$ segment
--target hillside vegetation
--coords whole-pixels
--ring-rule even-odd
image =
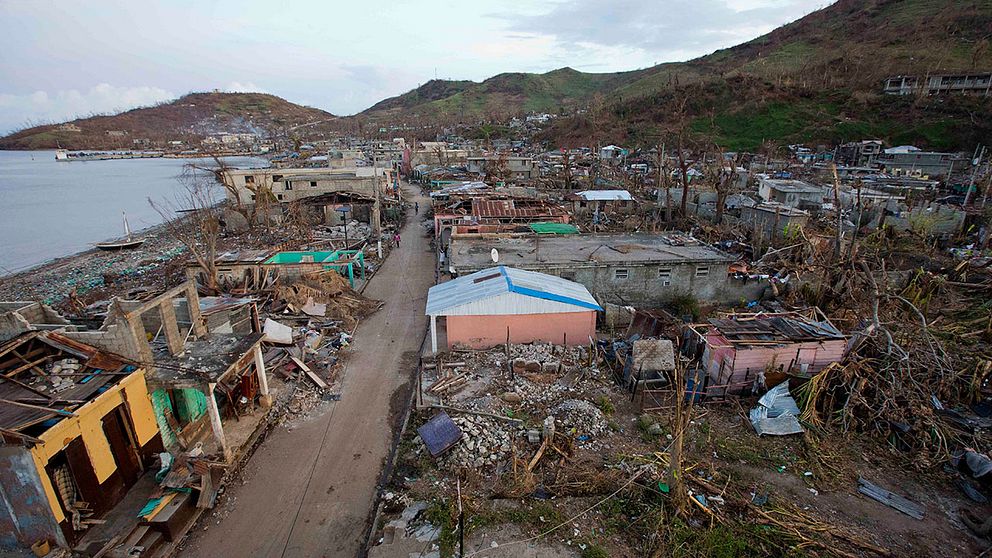
[[[542,74],[518,73],[499,74],[482,82],[434,80],[405,94],[380,102],[361,114],[366,117],[387,121],[399,119],[419,119],[446,122],[471,121],[480,119],[501,120],[512,115],[531,112],[559,112],[571,110],[585,105],[597,94],[607,94],[626,84],[632,83],[644,75],[645,70],[616,73],[583,73],[568,67]]]
[[[405,94],[381,101],[355,117],[337,119],[329,113],[264,94],[195,93],[164,105],[72,121],[81,131],[65,131],[54,125],[33,127],[0,139],[0,149],[131,147],[133,138],[197,141],[205,135],[218,132],[255,132],[264,136],[297,135],[305,138],[332,129],[345,132],[404,124],[461,124],[489,126],[532,111],[565,114],[540,136],[555,147],[610,142],[646,144],[668,141],[675,135],[690,143],[716,145],[729,150],[754,150],[766,143],[832,143],[869,137],[939,149],[972,149],[977,142],[992,143],[992,99],[985,97],[898,97],[882,95],[883,79],[889,76],[966,71],[992,71],[992,0],[841,0],[751,41],[686,62],[661,64],[647,69],[614,73],[586,73],[564,68],[541,74],[503,73],[481,82],[433,80]],[[107,136],[112,129],[128,132],[125,138]]]
[[[677,129],[690,129],[693,141],[713,142],[727,149],[756,149],[766,142],[833,142],[871,137],[941,149],[972,148],[976,141],[992,142],[992,111],[987,98],[912,98],[885,96],[880,91],[887,76],[992,69],[992,3],[987,0],[842,0],[746,43],[686,62],[661,64],[644,70],[609,74],[587,74],[567,68],[543,74],[502,74],[481,83],[455,82],[446,91],[435,82],[372,107],[361,116],[377,120],[411,120],[470,123],[534,111],[570,112],[573,107],[589,108],[589,112],[557,121],[542,137],[559,146],[605,142],[653,143]]]
[[[112,149],[133,148],[133,139],[147,139],[153,142],[180,140],[197,145],[205,135],[224,132],[241,133],[253,132],[265,137],[289,133],[292,129],[306,124],[333,120],[335,116],[322,110],[298,105],[272,95],[257,93],[191,93],[171,102],[149,107],[134,109],[118,114],[77,119],[67,123],[80,129],[74,132],[72,126],[54,124],[38,126],[19,131],[0,139],[0,149],[49,149],[59,147],[70,149]],[[126,136],[109,136],[108,131],[124,131]]]

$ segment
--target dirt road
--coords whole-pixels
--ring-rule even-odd
[[[360,324],[352,345],[341,390],[341,400],[331,404],[326,412],[295,428],[277,427],[249,461],[242,476],[245,483],[227,487],[225,512],[205,516],[179,554],[188,557],[246,556],[261,557],[355,557],[363,540],[378,478],[390,448],[393,432],[390,416],[403,411],[427,321],[424,312],[427,289],[433,284],[434,264],[428,241],[423,235],[417,218],[410,218],[402,233],[401,248],[394,250],[366,288],[366,296],[385,301],[385,306]],[[426,208],[425,199],[418,199],[422,213]]]

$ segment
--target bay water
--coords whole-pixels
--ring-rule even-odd
[[[155,158],[94,161],[55,161],[55,151],[0,151],[0,276],[18,272],[56,258],[70,255],[93,248],[94,243],[123,236],[122,211],[126,211],[130,227],[135,232],[161,223],[163,219],[147,200],[176,205],[176,196],[184,187],[180,180],[186,164],[192,163],[205,167],[215,167],[214,161],[208,158],[192,159]],[[248,157],[225,158],[225,164],[237,167],[269,166],[265,159]],[[217,200],[223,199],[223,190],[218,187]]]

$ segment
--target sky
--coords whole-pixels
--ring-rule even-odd
[[[683,61],[746,41],[827,5],[833,0],[391,0],[385,3],[333,0],[290,0],[259,2],[248,0],[87,0],[0,0],[0,133],[37,124],[124,110],[170,100],[189,92],[214,90],[266,92],[339,115],[355,114],[382,99],[403,93],[435,78],[482,80],[503,72],[544,72],[567,66],[585,72],[611,72],[648,67],[661,62]]]

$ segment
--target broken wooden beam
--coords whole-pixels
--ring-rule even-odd
[[[328,387],[325,381],[316,374],[300,359],[290,354],[290,358],[312,382],[322,389],[327,389]]]

